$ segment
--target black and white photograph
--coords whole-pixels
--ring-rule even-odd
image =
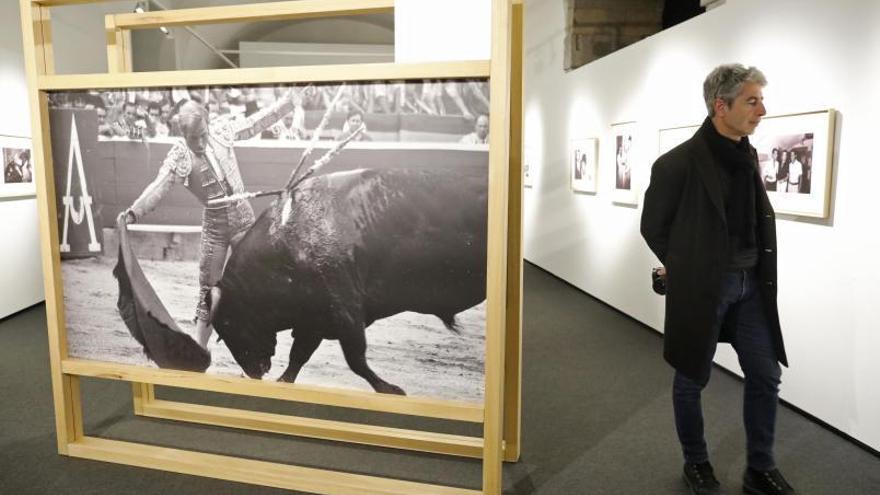
[[[571,187],[574,192],[597,193],[598,151],[598,139],[592,138],[584,139],[572,140],[570,153],[571,159],[570,169]]]
[[[795,194],[809,194],[811,189],[811,170],[813,150],[813,133],[786,135],[769,137],[761,142],[761,149],[758,154],[761,176],[766,190],[778,193]]]
[[[632,186],[632,171],[630,167],[629,155],[632,147],[632,136],[628,134],[623,134],[615,136],[615,142],[616,150],[615,157],[616,175],[615,189],[620,190],[631,190]]]
[[[636,150],[637,142],[635,122],[625,122],[612,125],[612,142],[614,146],[614,174],[613,203],[625,205],[636,205],[638,200],[634,185],[634,169],[637,161]]]
[[[26,196],[35,194],[34,182],[35,174],[30,142],[28,138],[0,135],[0,158],[2,158],[3,167],[2,176],[0,176],[0,197]]]
[[[486,80],[467,80],[119,90],[99,90],[49,93],[50,121],[68,353],[73,358],[459,401],[482,402],[484,386],[489,87]]]
[[[801,216],[826,217],[829,209],[833,124],[833,110],[801,114],[764,117],[750,140],[757,152],[761,177],[776,212]]]
[[[523,156],[522,171],[523,174],[522,178],[523,188],[532,188],[534,183],[534,177],[535,165],[537,162],[535,147],[528,146],[524,146]]]

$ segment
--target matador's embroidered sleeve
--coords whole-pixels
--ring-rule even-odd
[[[186,183],[192,168],[192,157],[185,143],[179,141],[169,151],[156,177],[144,190],[139,197],[135,200],[130,209],[138,220],[155,208],[173,187],[177,183]]]

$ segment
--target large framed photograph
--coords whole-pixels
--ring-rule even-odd
[[[571,187],[574,192],[597,193],[598,153],[598,139],[594,138],[587,138],[574,140],[570,141],[570,179]]]
[[[638,175],[633,172],[638,162],[637,146],[639,145],[636,133],[636,122],[625,122],[611,125],[611,141],[614,148],[614,180],[612,192],[612,198],[615,203],[625,205],[638,205],[638,194],[636,190],[634,178]]]
[[[488,81],[480,80],[415,82],[373,81],[361,83],[50,92],[49,105],[67,348],[72,359],[178,369],[224,375],[478,403],[484,398],[489,145],[477,139],[488,122]],[[427,83],[439,93],[433,101],[420,101]],[[432,105],[446,104],[445,111],[430,111]]]
[[[750,139],[758,154],[761,176],[774,210],[778,213],[810,217],[827,218],[830,208],[834,126],[835,110],[826,110],[814,112],[768,117],[763,118],[755,133]]]
[[[34,165],[31,155],[31,140],[23,137],[0,135],[0,157],[2,157],[3,171],[0,181],[0,198],[7,197],[23,197],[35,195],[35,176]]]

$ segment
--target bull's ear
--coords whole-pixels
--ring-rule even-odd
[[[221,297],[221,290],[219,286],[214,286],[206,295],[206,301],[209,311],[209,321],[213,321],[215,315],[220,303]]]

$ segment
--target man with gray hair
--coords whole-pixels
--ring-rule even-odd
[[[773,448],[781,364],[788,366],[776,306],[776,247],[775,216],[758,169],[757,154],[748,139],[766,113],[761,89],[768,83],[759,69],[733,64],[716,67],[706,78],[703,88],[708,117],[692,138],[658,158],[653,166],[641,220],[641,234],[663,265],[659,272],[666,282],[666,309],[663,357],[674,367],[673,394],[675,424],[684,455],[684,477],[693,494],[720,494],[719,483],[713,474],[704,437],[701,392],[709,380],[712,362],[718,342],[732,343],[745,376],[743,416],[747,442],[747,467],[742,481],[746,494],[795,494],[776,467]]]

